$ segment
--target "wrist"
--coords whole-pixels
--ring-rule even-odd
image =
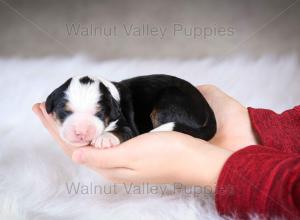
[[[201,153],[198,149],[198,154],[197,167],[201,166],[202,167],[198,170],[198,174],[195,179],[195,180],[198,185],[200,184],[211,188],[215,191],[216,184],[223,167],[227,160],[232,154],[233,152],[223,148],[213,145],[209,145],[208,144],[206,152],[201,151]],[[195,152],[195,156],[197,155]]]
[[[215,186],[224,164],[230,156],[231,156],[232,152],[226,149],[213,145],[201,140],[193,138],[194,140],[190,142],[188,146],[187,155],[180,158],[186,158],[180,163],[176,163],[179,165],[177,173],[178,174],[177,179],[181,182],[188,185],[193,185],[206,186],[212,188],[214,191]]]
[[[248,135],[244,137],[245,139],[245,145],[244,147],[251,145],[255,145],[259,142],[256,134],[253,128],[250,116],[250,114],[247,108],[244,108],[244,114],[245,122],[244,120],[245,128],[245,133],[248,134]],[[238,150],[241,149],[240,147]]]

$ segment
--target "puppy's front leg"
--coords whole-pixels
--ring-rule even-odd
[[[133,137],[134,137],[134,135],[132,131],[129,127],[124,127],[120,128],[115,129],[117,130],[110,131],[106,131],[102,134],[98,136],[93,140],[91,144],[97,148],[109,148],[118,145],[123,142]]]
[[[117,145],[121,143],[120,142],[119,138],[112,133],[110,132],[105,132],[97,137],[90,143],[97,148],[109,148]]]

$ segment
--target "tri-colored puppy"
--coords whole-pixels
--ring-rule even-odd
[[[63,84],[52,92],[48,97],[46,101],[46,109],[48,113],[51,113],[59,124],[61,137],[66,141],[77,146],[92,145],[99,148],[107,148],[118,144],[138,135],[146,132],[165,131],[178,131],[201,139],[208,140],[212,138],[216,131],[216,122],[214,114],[212,110],[205,99],[195,87],[186,81],[169,75],[151,75],[137,77],[117,82],[111,82],[100,77],[84,76],[70,78]]]

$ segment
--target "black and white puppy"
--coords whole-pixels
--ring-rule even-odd
[[[137,77],[117,82],[111,82],[100,77],[84,76],[78,76],[69,79],[49,95],[46,101],[46,108],[47,112],[52,114],[58,123],[60,128],[60,134],[63,139],[68,142],[75,145],[80,146],[91,144],[99,148],[107,148],[116,145],[140,134],[148,132],[163,131],[178,131],[201,139],[208,140],[212,138],[216,132],[216,122],[214,114],[212,110],[205,99],[195,87],[186,81],[169,75],[151,75]]]

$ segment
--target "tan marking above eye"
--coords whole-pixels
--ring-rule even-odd
[[[65,111],[74,112],[69,103],[68,101],[65,105],[64,109]]]
[[[101,111],[102,108],[101,107],[98,103],[96,107],[96,112],[97,112]]]

